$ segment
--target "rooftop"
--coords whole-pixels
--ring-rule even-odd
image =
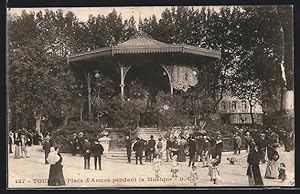
[[[157,53],[161,54],[168,53],[175,53],[190,54],[195,56],[206,57],[213,59],[220,59],[222,53],[218,50],[207,49],[189,45],[181,44],[167,44],[151,38],[147,37],[139,36],[140,37],[135,37],[115,46],[101,48],[90,51],[72,54],[69,57],[69,62],[84,61],[82,60],[97,58],[95,57],[108,56],[121,55],[144,54]]]

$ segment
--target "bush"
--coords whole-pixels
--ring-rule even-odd
[[[215,121],[209,120],[206,124],[204,128],[204,130],[206,130],[208,135],[210,136],[214,135],[218,130],[221,134],[221,135],[223,138],[232,137],[236,130],[234,125],[224,123],[220,120],[213,120]]]
[[[51,135],[52,143],[53,141],[54,145],[60,147],[60,151],[63,152],[69,152],[71,151],[70,146],[70,141],[72,138],[74,133],[78,134],[77,135],[81,132],[83,132],[85,137],[91,139],[95,133],[96,135],[97,133],[98,137],[101,137],[101,132],[105,129],[101,125],[101,123],[98,123],[89,121],[81,122],[77,121],[75,122],[71,122],[67,125],[52,132]]]

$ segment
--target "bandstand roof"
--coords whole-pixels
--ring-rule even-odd
[[[217,50],[213,50],[182,44],[167,44],[153,39],[148,37],[144,37],[140,36],[129,40],[117,45],[118,46],[105,47],[97,49],[90,51],[72,54],[69,57],[69,62],[77,62],[104,56],[124,55],[141,54],[160,54],[175,53],[190,54],[195,56],[206,57],[213,59],[219,59],[221,56],[221,52]]]

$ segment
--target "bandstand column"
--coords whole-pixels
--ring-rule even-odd
[[[90,72],[87,72],[85,75],[87,81],[88,97],[88,119],[91,120],[91,76]]]
[[[122,65],[120,65],[120,73],[121,79],[120,77],[121,83],[120,82],[121,94],[121,98],[124,102],[124,92],[125,82],[124,84],[125,80],[124,71],[124,66]]]
[[[128,71],[131,67],[132,66],[129,66],[119,65],[120,69],[120,84],[121,94],[121,98],[124,102],[124,94],[125,82],[125,78]]]
[[[161,65],[163,69],[164,69],[167,74],[169,80],[170,88],[170,92],[172,96],[174,92],[174,91],[172,79],[171,75],[173,71],[173,66],[167,65]]]
[[[172,96],[174,91],[172,82],[170,82],[170,92]]]

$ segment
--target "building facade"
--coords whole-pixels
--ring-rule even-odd
[[[246,100],[242,100],[229,96],[224,96],[222,100],[219,102],[218,107],[218,112],[220,115],[221,119],[225,122],[232,124],[262,124],[262,114],[263,116],[262,106],[258,103],[255,104],[252,109],[253,117],[254,119],[254,123],[252,123],[251,115],[250,106],[249,102]]]

